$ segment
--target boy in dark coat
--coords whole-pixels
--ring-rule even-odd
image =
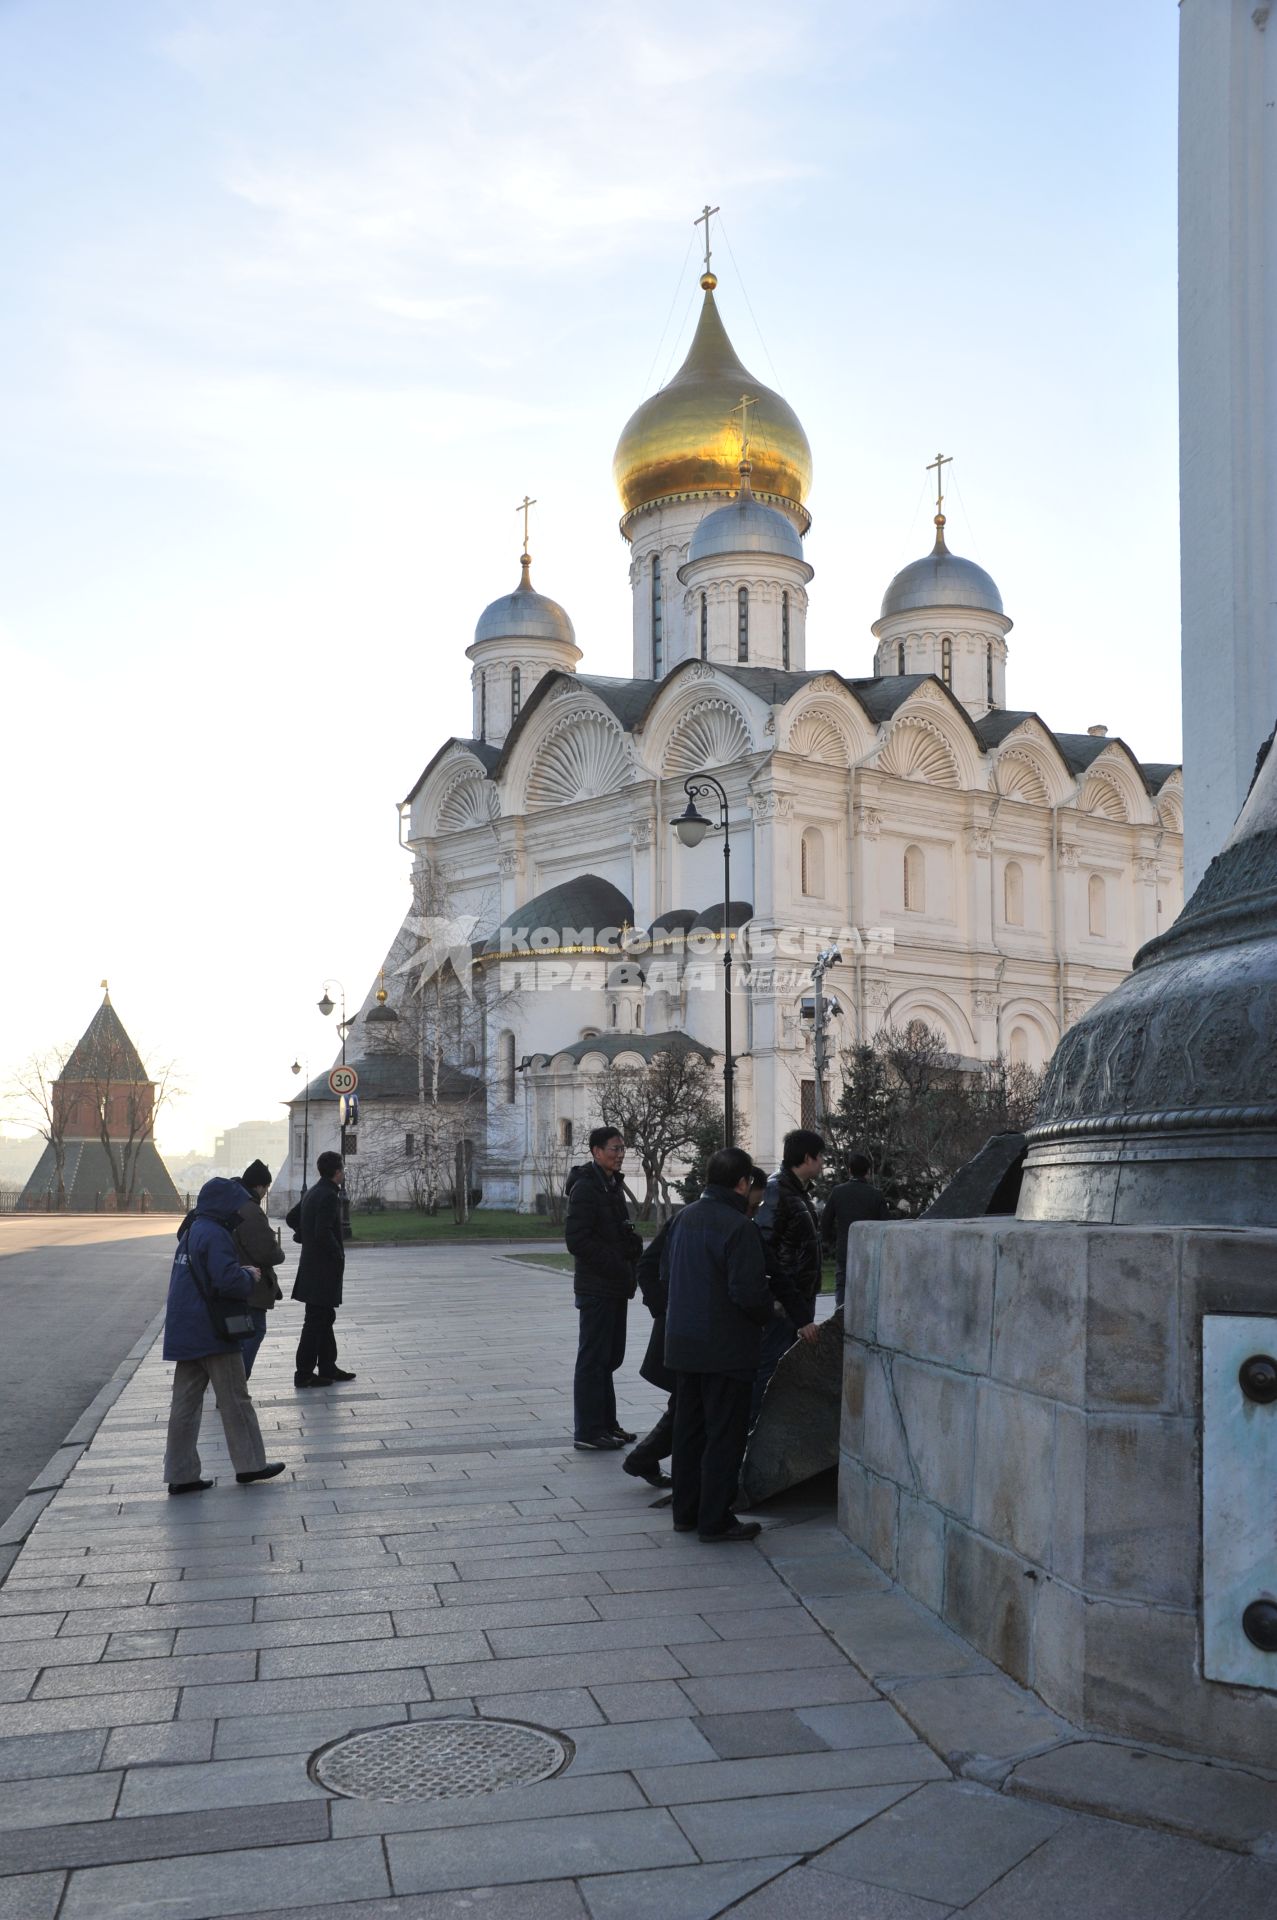
[[[867,1156],[857,1150],[848,1157],[848,1180],[835,1186],[827,1199],[821,1217],[821,1246],[835,1253],[836,1303],[840,1311],[844,1307],[849,1227],[856,1222],[888,1219],[892,1216],[889,1204],[881,1191],[869,1183],[871,1164]]]
[[[254,1285],[247,1302],[254,1323],[255,1333],[241,1344],[246,1376],[251,1376],[252,1368],[266,1332],[266,1314],[284,1297],[273,1270],[283,1262],[284,1253],[265,1213],[265,1200],[272,1178],[269,1168],[258,1158],[247,1167],[241,1177],[241,1184],[248,1190],[249,1200],[239,1213],[234,1231],[235,1249],[243,1265],[260,1269],[260,1278]]]
[[[636,1290],[636,1266],[644,1245],[630,1223],[620,1174],[626,1146],[618,1129],[601,1125],[589,1134],[590,1162],[573,1170],[567,1182],[566,1247],[574,1256],[574,1298],[579,1317],[578,1353],[574,1377],[574,1445],[580,1450],[616,1450],[636,1437],[618,1426],[613,1376],[624,1360],[628,1302]]]
[[[251,1196],[238,1180],[212,1179],[201,1189],[194,1212],[183,1223],[170,1277],[164,1332],[163,1358],[176,1362],[165,1457],[165,1476],[171,1496],[202,1491],[214,1484],[202,1477],[197,1443],[206,1388],[212,1383],[237,1480],[243,1484],[283,1473],[285,1462],[267,1464],[258,1420],[250,1397],[239,1340],[220,1337],[208,1305],[210,1297],[232,1310],[246,1301],[261,1272],[239,1263],[231,1234],[240,1211]]]
[[[342,1303],[345,1247],[342,1236],[341,1187],[344,1177],[343,1161],[339,1153],[329,1151],[319,1154],[316,1165],[320,1180],[305,1193],[298,1210],[296,1229],[302,1245],[292,1297],[305,1305],[305,1316],[295,1358],[295,1388],[314,1388],[356,1378],[354,1373],[338,1367],[335,1331],[336,1312]]]

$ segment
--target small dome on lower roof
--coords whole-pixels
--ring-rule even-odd
[[[937,538],[932,552],[901,569],[890,582],[883,599],[879,620],[907,612],[949,608],[983,611],[1003,617],[1004,610],[999,590],[989,573],[974,562],[949,552],[944,539],[944,515],[936,515]]]
[[[562,642],[575,647],[574,627],[569,616],[559,604],[534,590],[530,578],[530,558],[524,555],[521,582],[513,592],[494,601],[483,612],[475,629],[474,644],[497,639],[540,639]]]
[[[738,502],[717,509],[703,518],[692,535],[686,565],[713,557],[746,554],[765,554],[802,561],[804,556],[800,537],[792,522],[781,512],[758,501],[747,488],[743,488]]]

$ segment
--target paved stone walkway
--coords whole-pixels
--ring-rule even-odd
[[[1277,1867],[1235,1848],[1265,1849],[1270,1787],[1258,1781],[1246,1837],[1219,1819],[1234,1851],[1065,1807],[960,1774],[970,1753],[1004,1755],[991,1780],[1036,1746],[1068,1754],[980,1660],[905,1601],[818,1516],[790,1506],[752,1547],[710,1547],[678,1535],[614,1457],[572,1452],[568,1393],[575,1326],[567,1280],[476,1250],[354,1252],[340,1331],[352,1386],[300,1396],[290,1386],[296,1308],[281,1308],[254,1381],[264,1428],[290,1474],[258,1488],[236,1487],[211,1415],[204,1458],[220,1484],[206,1495],[170,1501],[159,1480],[169,1375],[152,1349],[30,1535],[0,1593],[0,1920],[63,1920],[317,1913],[329,1920],[702,1920],[729,1911],[745,1920],[937,1920],[957,1911],[985,1920],[1064,1915],[1092,1920],[1254,1920],[1277,1913]],[[431,1716],[506,1715],[566,1732],[576,1749],[569,1767],[546,1784],[415,1806],[328,1797],[307,1773],[314,1750],[353,1729]],[[635,1350],[623,1379],[630,1426],[649,1422],[658,1400],[637,1378]]]

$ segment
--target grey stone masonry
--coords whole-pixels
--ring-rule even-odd
[[[1267,1767],[1277,1754],[1277,1693],[1207,1682],[1201,1671],[1201,1328],[1204,1313],[1277,1312],[1277,1231],[1119,1228],[992,1220],[863,1225],[853,1237],[849,1262],[845,1383],[840,1460],[840,1524],[883,1570],[1005,1672],[1079,1727]]]

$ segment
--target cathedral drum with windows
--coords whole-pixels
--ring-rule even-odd
[[[793,409],[743,367],[725,331],[707,258],[700,318],[684,365],[624,426],[613,461],[633,593],[633,678],[586,675],[569,614],[532,586],[526,497],[520,583],[481,614],[472,643],[472,733],[443,742],[401,804],[401,837],[413,860],[413,906],[384,964],[393,1007],[435,1006],[439,1030],[400,1037],[401,1069],[388,1071],[371,991],[352,1028],[347,1058],[374,1055],[368,1086],[386,1088],[382,1138],[446,1139],[490,1206],[532,1207],[557,1184],[597,1113],[597,1078],[610,1063],[640,1064],[669,1049],[691,1047],[722,1071],[724,940],[738,956],[733,1005],[739,1132],[763,1166],[777,1163],[782,1134],[811,1113],[815,1066],[804,1002],[817,952],[836,943],[843,957],[825,976],[831,1092],[836,1098],[839,1052],[882,1028],[924,1021],[962,1062],[1001,1056],[1040,1068],[1065,1028],[1128,973],[1136,949],[1175,919],[1183,897],[1180,769],[1143,761],[1102,726],[1071,734],[1007,703],[1009,619],[990,573],[948,548],[939,455],[934,547],[891,579],[875,622],[872,673],[808,664],[810,446]],[[722,900],[721,840],[684,848],[671,830],[689,773],[714,773],[729,799],[734,900]],[[363,1182],[398,1200],[417,1187],[404,1154],[395,1166],[363,1168]],[[300,1167],[290,1164],[280,1187],[299,1187]],[[310,1149],[323,1146],[311,1108]]]

